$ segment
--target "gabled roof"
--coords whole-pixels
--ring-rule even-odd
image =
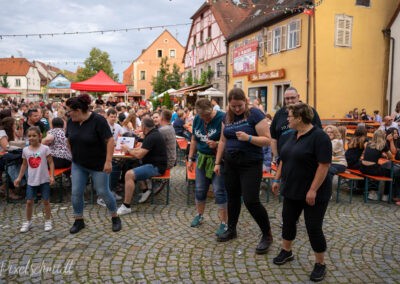
[[[48,88],[64,89],[68,89],[71,87],[71,83],[64,75],[60,73],[48,84]]]
[[[180,45],[182,48],[183,49],[184,47],[166,28],[146,49],[143,49],[141,53],[134,61],[134,62],[138,60],[145,52],[151,48],[151,46],[155,44],[163,35],[167,33],[168,34],[172,37],[172,39],[176,41],[176,43]]]
[[[286,10],[282,8],[280,9],[275,9],[277,2],[276,0],[261,0],[256,2],[257,4],[248,9],[251,11],[247,17],[242,22],[239,27],[232,32],[227,38],[228,42],[235,40],[256,31],[265,26],[271,25],[284,19],[291,17],[295,14],[299,13],[302,11],[291,12],[291,9]],[[305,1],[299,0],[280,0],[279,3],[280,7],[294,8],[303,5]]]
[[[214,3],[210,4],[206,2],[197,10],[191,18],[193,21],[199,17],[203,13],[209,9],[211,9],[212,12],[224,37],[227,38],[248,16],[252,9],[246,8],[241,8],[236,5],[231,1],[217,1]]]
[[[16,58],[13,57],[9,58],[0,58],[0,75],[4,75],[6,74],[9,76],[23,76],[27,75],[28,72],[31,67],[34,67],[34,65],[24,58]]]

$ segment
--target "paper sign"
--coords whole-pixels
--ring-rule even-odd
[[[133,149],[134,147],[135,138],[133,137],[118,137],[118,138],[115,150],[121,150],[121,145],[127,145],[129,149]]]

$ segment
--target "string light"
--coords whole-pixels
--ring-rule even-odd
[[[162,25],[154,26],[134,27],[130,28],[112,29],[105,30],[87,31],[66,32],[50,33],[41,33],[19,34],[0,34],[0,40],[10,37],[26,37],[24,38],[33,37],[37,37],[42,38],[48,36],[52,36],[50,37],[57,36],[73,35],[96,34],[101,34],[110,33],[123,32],[134,31],[159,29],[163,29],[171,27],[183,26],[187,26],[193,24],[191,23],[181,23],[179,24]]]

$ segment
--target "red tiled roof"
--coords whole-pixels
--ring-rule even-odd
[[[4,75],[7,73],[8,76],[23,76],[27,75],[28,72],[30,67],[34,67],[34,65],[24,58],[16,58],[10,57],[12,58],[0,58],[0,75]]]
[[[229,36],[248,16],[252,9],[239,7],[231,2],[233,1],[216,1],[215,3],[209,4],[206,2],[199,8],[191,18],[193,21],[197,18],[208,9],[212,9],[211,10],[217,22],[219,27],[225,38]]]
[[[286,18],[293,16],[293,14],[297,14],[301,11],[290,12],[290,10],[286,11],[282,9],[273,9],[277,4],[277,0],[259,0],[256,5],[252,6],[248,8],[249,12],[248,16],[245,19],[244,18],[240,24],[227,38],[228,41],[232,41],[255,31],[262,27],[267,26]],[[281,0],[280,3],[281,7],[294,8],[299,6],[305,1],[297,0]]]

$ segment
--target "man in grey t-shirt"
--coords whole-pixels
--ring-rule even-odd
[[[160,124],[159,131],[164,139],[166,144],[167,152],[167,156],[168,160],[167,165],[167,169],[169,169],[175,166],[176,160],[176,138],[175,131],[173,127],[170,123],[171,118],[172,114],[170,110],[163,110],[161,114]]]

